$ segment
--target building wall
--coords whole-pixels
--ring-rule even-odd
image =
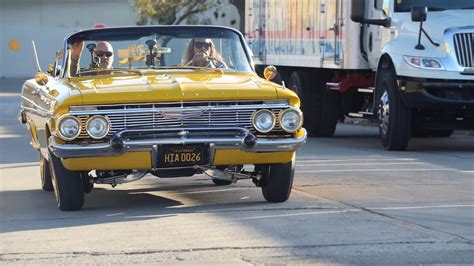
[[[35,40],[42,69],[46,70],[48,64],[52,62],[56,51],[62,47],[65,36],[75,30],[90,28],[99,23],[109,26],[136,25],[136,16],[132,0],[0,0],[0,78],[31,77],[36,71],[36,67],[31,40]]]

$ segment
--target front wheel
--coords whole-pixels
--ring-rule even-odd
[[[380,138],[383,145],[386,150],[406,150],[411,132],[411,114],[409,108],[406,107],[402,101],[396,80],[395,74],[392,68],[379,70],[379,79],[377,83],[377,90],[380,96],[378,104],[378,117],[380,122],[379,131]]]
[[[291,162],[286,163],[274,164],[270,164],[264,174],[262,185],[262,189],[263,197],[269,202],[282,202],[286,201],[289,197],[291,192],[293,182],[294,174],[295,168],[294,170],[295,159],[293,158]]]
[[[84,194],[82,178],[80,172],[71,171],[66,169],[63,165],[60,158],[56,157],[51,151],[49,152],[50,160],[49,164],[51,171],[54,188],[57,204],[60,209],[64,211],[68,211],[77,210],[81,209],[84,203]]]
[[[52,181],[50,168],[49,163],[44,157],[44,156],[40,154],[40,167],[41,185],[42,189],[49,192],[54,191],[54,187]]]

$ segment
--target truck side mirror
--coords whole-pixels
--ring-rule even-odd
[[[351,20],[358,23],[364,23],[365,19],[364,15],[365,9],[365,0],[352,0],[351,3]]]
[[[422,22],[426,21],[427,17],[427,14],[428,10],[426,6],[424,7],[412,7],[411,10],[411,20],[414,22]]]
[[[390,27],[391,21],[390,17],[387,17],[383,19],[367,19],[364,17],[365,9],[365,1],[367,0],[351,0],[351,20],[358,23],[366,24],[377,25],[385,27]]]

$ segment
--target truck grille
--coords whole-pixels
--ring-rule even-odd
[[[473,67],[474,57],[473,58],[474,53],[473,48],[474,50],[474,33],[456,33],[458,34],[454,34],[454,46],[456,54],[457,59],[460,66],[465,67]]]
[[[279,112],[283,109],[289,106],[285,103],[269,103],[262,101],[240,101],[238,102],[213,102],[161,103],[139,104],[115,105],[104,105],[81,107],[71,107],[70,114],[75,115],[81,120],[82,128],[83,129],[79,138],[88,138],[85,128],[85,124],[88,118],[93,115],[103,115],[107,117],[111,124],[111,128],[109,132],[109,137],[123,129],[151,129],[174,128],[199,128],[236,127],[245,128],[253,132],[254,131],[251,120],[254,112],[260,109],[268,109],[272,111],[278,121]],[[277,122],[272,133],[283,132],[278,122]],[[87,112],[87,108],[95,109]]]

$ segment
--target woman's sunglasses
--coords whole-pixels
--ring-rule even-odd
[[[206,49],[210,48],[211,44],[206,42],[195,42],[194,45],[195,48],[200,49],[204,47]]]
[[[96,56],[101,57],[105,55],[108,58],[112,56],[113,54],[112,52],[108,51],[96,51],[95,54]]]

